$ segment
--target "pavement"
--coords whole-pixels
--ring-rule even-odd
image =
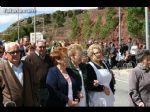
[[[128,92],[128,87],[129,81],[128,81],[130,73],[132,69],[132,68],[130,69],[119,69],[121,70],[117,69],[112,69],[115,75],[116,82],[115,89],[116,89],[115,96],[115,101],[114,106],[117,107],[128,107],[129,105],[129,101],[128,97],[129,99]]]
[[[121,70],[117,69],[112,69],[113,73],[114,72],[116,80],[120,80],[128,83],[128,79],[131,72],[132,68],[128,69],[119,69]]]

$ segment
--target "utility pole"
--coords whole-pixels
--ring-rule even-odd
[[[34,7],[35,11],[34,18],[34,30],[35,40],[35,44],[36,42],[36,7]]]
[[[20,26],[19,21],[19,6],[18,8],[18,42],[19,40],[19,35],[20,37],[19,33],[20,29],[19,31],[20,27],[19,24]]]
[[[44,13],[43,16],[43,36],[44,34],[44,23],[45,25],[44,17]]]
[[[119,35],[118,33],[119,37],[119,50],[121,46],[121,10],[119,6],[119,33],[118,31]]]
[[[148,18],[149,20],[148,15],[148,7],[145,7],[145,22],[146,26],[145,24],[146,30],[146,49],[150,49],[150,45],[149,32],[149,23]]]

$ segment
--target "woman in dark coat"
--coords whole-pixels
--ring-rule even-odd
[[[149,106],[150,106],[150,51],[148,50],[143,50],[139,52],[138,51],[137,57],[136,55],[138,63],[136,67],[134,68],[129,76],[129,90],[130,106],[142,107]]]
[[[79,96],[78,98],[79,88],[80,88],[76,80],[77,80],[75,75],[73,71],[71,69],[67,68],[68,64],[67,49],[65,48],[56,48],[58,49],[53,49],[55,50],[51,53],[51,57],[53,61],[56,66],[50,68],[48,73],[46,83],[48,88],[49,94],[48,100],[47,102],[47,106],[54,106],[63,107],[67,106],[71,107],[72,106],[76,106],[79,102]]]

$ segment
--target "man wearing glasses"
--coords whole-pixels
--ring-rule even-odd
[[[48,91],[46,87],[46,78],[48,71],[49,68],[53,66],[52,62],[49,56],[50,55],[46,53],[46,40],[42,39],[44,40],[38,40],[36,46],[35,52],[34,52],[28,56],[26,57],[25,61],[29,62],[34,65],[36,74],[35,73],[34,80],[34,85],[36,88],[37,94],[39,99],[40,105],[41,106],[46,106],[46,101],[48,97]]]
[[[0,60],[0,84],[1,94],[2,96],[0,100],[3,105],[3,106],[7,106],[11,105],[16,106],[36,106],[37,104],[37,99],[33,91],[35,89],[33,88],[32,75],[34,74],[32,71],[33,66],[30,64],[26,62],[21,62],[20,57],[19,45],[17,43],[13,42],[8,42],[10,43],[5,44],[5,55],[7,59],[8,60]]]

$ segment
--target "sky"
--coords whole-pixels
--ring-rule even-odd
[[[48,13],[52,13],[58,10],[63,11],[71,10],[76,9],[95,9],[98,7],[0,7],[0,32],[2,32],[7,29],[10,25],[18,21],[19,20],[30,17],[30,16],[34,16],[35,13],[34,12],[36,8],[36,12],[37,16],[39,14]],[[19,10],[19,17],[18,14],[18,8]]]

